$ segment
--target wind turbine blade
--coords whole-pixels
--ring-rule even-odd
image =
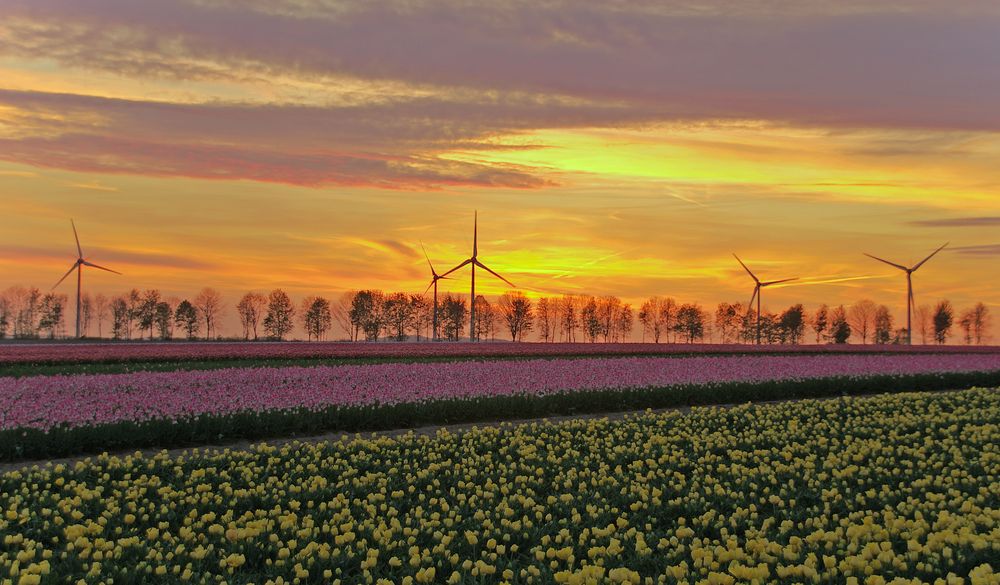
[[[432,279],[431,283],[428,285],[423,294],[427,294],[427,293],[433,286],[436,280]]]
[[[914,266],[911,270],[912,271],[916,270],[931,258],[947,246],[950,243],[946,243],[941,246],[920,262]]]
[[[473,256],[474,259],[477,255],[477,242],[478,230],[477,226],[478,218],[478,212],[476,209],[474,217],[474,235]]]
[[[736,259],[737,259],[740,264],[757,284],[760,282],[758,279],[734,252],[733,254]]]
[[[79,262],[76,262],[64,275],[63,277],[58,280],[52,288],[53,290],[56,288],[79,266]]]
[[[474,259],[470,258],[462,262],[462,263],[439,276],[442,278],[449,274],[458,270],[468,264],[472,263]]]
[[[904,271],[908,271],[907,267],[894,263],[872,255],[867,253],[863,254],[871,258],[889,265]]]
[[[747,310],[745,315],[749,315],[753,308],[753,303],[758,293],[759,289],[759,285],[755,287],[753,293],[749,302],[748,301]]]
[[[119,272],[87,261],[83,261],[82,264],[91,267],[106,271],[120,275],[123,274]]]
[[[82,249],[79,240],[77,232],[74,221],[71,218],[71,225],[73,229],[74,236],[78,250],[78,258],[83,258]]]
[[[432,273],[432,275],[437,276],[437,275],[433,266],[427,254],[423,244],[421,240],[420,244],[426,259]]]
[[[505,278],[500,275],[477,260],[475,260],[475,264],[480,267],[487,271],[498,278],[502,280],[513,288],[517,288],[515,285]]]
[[[786,282],[798,280],[798,276],[793,278],[790,278],[773,281],[763,282],[759,284],[763,287]]]

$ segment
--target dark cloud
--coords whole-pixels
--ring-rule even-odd
[[[403,87],[357,105],[252,104],[225,102],[185,104],[0,89],[0,105],[14,109],[16,133],[0,140],[0,160],[81,171],[264,181],[314,186],[329,185],[430,189],[454,186],[536,188],[549,184],[536,169],[455,160],[442,154],[460,149],[526,148],[495,143],[537,129],[638,126],[668,122],[714,123],[748,118],[847,129],[863,127],[932,130],[916,142],[904,139],[877,144],[877,154],[895,155],[935,148],[960,155],[970,132],[1000,130],[1000,70],[995,65],[1000,49],[1000,11],[987,2],[944,8],[932,2],[812,2],[738,1],[612,3],[593,0],[494,3],[474,1],[235,2],[228,0],[137,2],[126,0],[4,0],[0,32],[0,56],[54,62],[65,68],[108,71],[128,77],[249,82],[262,88],[290,77],[332,90],[344,76]]]
[[[910,221],[909,225],[920,227],[983,227],[996,226],[1000,225],[1000,216],[985,216],[981,217],[970,217],[950,218]]]
[[[667,11],[652,3],[624,4],[593,1],[507,2],[379,2],[264,4],[167,1],[141,4],[129,0],[7,0],[4,52],[20,56],[50,58],[69,66],[102,69],[135,76],[161,75],[188,79],[226,76],[267,79],[274,71],[309,78],[336,75],[492,91],[561,95],[602,102],[617,102],[685,118],[747,117],[826,125],[982,130],[1000,128],[1000,74],[994,56],[1000,52],[1000,13],[989,3],[962,3],[962,10],[924,2],[854,3],[841,11],[823,8],[821,3],[752,3],[766,10],[732,10],[733,2],[686,3]]]

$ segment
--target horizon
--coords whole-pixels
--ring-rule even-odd
[[[484,262],[534,298],[567,294],[617,295],[636,309],[649,296],[666,296],[712,308],[719,302],[747,303],[754,284],[731,255],[735,252],[762,280],[801,279],[766,289],[763,308],[777,312],[799,301],[809,309],[870,299],[891,309],[898,327],[905,322],[905,278],[864,253],[911,266],[948,240],[952,243],[913,276],[917,306],[949,298],[958,312],[980,301],[998,313],[1000,264],[1000,154],[998,6],[974,1],[945,6],[925,2],[741,3],[727,0],[609,7],[602,3],[490,4],[372,2],[236,4],[221,1],[136,4],[122,0],[10,0],[0,12],[0,184],[5,212],[0,218],[0,292],[15,284],[49,289],[76,258],[69,218],[75,219],[85,257],[124,276],[85,270],[83,292],[109,295],[153,288],[182,299],[209,285],[226,295],[231,332],[235,302],[244,291],[282,288],[297,300],[313,293],[332,299],[351,289],[421,292],[430,280],[421,242],[440,274],[470,255],[473,211],[479,211],[479,252]],[[507,289],[498,279],[477,277],[477,292],[494,298]],[[440,290],[469,297],[467,271]]]

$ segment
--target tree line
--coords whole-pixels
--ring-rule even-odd
[[[515,290],[492,300],[477,295],[475,339],[523,341],[531,337],[540,342],[620,342],[633,340],[636,325],[643,342],[693,343],[707,341],[723,343],[754,343],[758,318],[753,307],[721,301],[712,312],[697,303],[682,303],[665,296],[650,297],[636,310],[616,296],[567,295],[532,299]],[[296,305],[285,291],[277,288],[269,293],[247,292],[234,306],[245,340],[284,340],[299,326],[308,340],[328,340],[336,324],[351,341],[445,339],[462,340],[470,317],[467,297],[447,293],[439,297],[437,309],[438,331],[433,331],[434,305],[426,295],[370,289],[343,293],[333,300],[310,295]],[[219,339],[218,325],[228,309],[221,292],[207,286],[191,299],[164,297],[158,289],[138,290],[112,296],[84,294],[81,300],[81,327],[87,336],[117,339]],[[889,307],[864,299],[848,306],[820,306],[810,313],[799,303],[778,313],[763,311],[760,317],[762,344],[826,343],[901,343],[906,337],[906,327],[898,327]],[[10,337],[20,339],[65,337],[70,308],[67,295],[16,286],[0,293],[0,339]],[[914,342],[944,344],[957,333],[962,344],[987,343],[991,317],[988,306],[980,302],[958,313],[946,299],[933,306],[919,305],[913,312]]]

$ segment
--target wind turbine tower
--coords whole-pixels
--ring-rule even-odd
[[[756,344],[761,345],[761,295],[762,289],[769,286],[799,279],[797,277],[771,281],[760,281],[756,276],[742,261],[735,253],[733,255],[755,282],[755,286],[750,300],[748,304],[748,311],[751,310],[755,297],[757,301],[756,314]]]
[[[471,291],[470,314],[470,341],[475,340],[475,270],[477,266],[483,269],[512,287],[516,288],[515,285],[479,261],[478,257],[477,232],[478,212],[476,212],[474,218],[474,234],[472,256],[442,275],[442,278],[458,270],[466,265],[471,265]]]
[[[75,336],[78,340],[81,336],[81,315],[82,281],[82,268],[86,266],[106,271],[120,275],[122,273],[90,262],[84,258],[74,222],[71,218],[71,223],[78,252],[78,258],[67,272],[52,288],[53,290],[75,270],[77,271],[76,317]]]
[[[424,293],[432,287],[434,288],[433,299],[432,338],[435,342],[438,338],[438,281],[447,277],[437,274],[426,252],[426,250],[421,241],[421,246],[431,272],[432,278],[430,283]]]
[[[915,305],[914,296],[912,286],[912,274],[931,258],[947,246],[950,243],[945,243],[925,258],[913,266],[908,267],[865,253],[866,256],[894,267],[906,273],[907,287],[907,345],[912,345],[912,311]]]

